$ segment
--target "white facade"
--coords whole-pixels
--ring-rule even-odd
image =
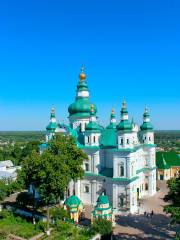
[[[101,134],[92,131],[84,132],[85,139],[83,149],[88,154],[88,159],[85,160],[83,167],[85,171],[85,176],[83,180],[78,180],[78,182],[69,186],[69,192],[76,194],[81,199],[84,204],[90,204],[95,205],[98,197],[103,192],[107,195],[114,209],[118,212],[127,212],[134,213],[138,212],[138,200],[144,197],[151,196],[156,193],[156,176],[155,153],[156,149],[154,143],[154,134],[152,130],[143,130],[139,131],[138,125],[134,124],[131,131],[120,130],[116,130],[117,144],[116,148],[103,148],[101,145]],[[125,116],[125,121],[128,121],[128,116]]]
[[[153,128],[150,122],[148,110],[146,109],[143,117],[143,123],[140,128],[134,122],[130,123],[128,119],[128,112],[126,108],[126,104],[124,101],[121,111],[121,121],[117,126],[116,122],[114,110],[112,110],[110,124],[107,128],[103,128],[97,123],[96,114],[96,107],[89,102],[89,93],[84,72],[80,73],[80,81],[77,86],[76,98],[74,103],[70,105],[68,109],[69,113],[70,128],[77,133],[77,145],[86,152],[88,157],[84,161],[83,167],[85,171],[85,175],[83,179],[74,183],[71,181],[69,185],[68,194],[71,195],[76,194],[84,204],[90,204],[95,205],[98,197],[103,192],[108,196],[113,208],[117,210],[117,212],[128,212],[133,213],[138,212],[138,200],[146,196],[150,196],[156,193],[156,175],[155,154],[156,148],[154,144],[154,137]],[[47,128],[49,129],[47,140],[57,131],[53,129],[55,120],[51,121]]]

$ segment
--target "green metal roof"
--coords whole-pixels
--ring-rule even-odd
[[[131,131],[132,129],[132,124],[127,120],[121,120],[119,124],[117,126],[117,130],[123,130],[121,131],[127,130]]]
[[[149,122],[143,122],[143,123],[140,127],[140,128],[142,131],[145,130],[153,130],[153,125]]]
[[[112,175],[112,169],[106,170],[108,169],[106,169],[102,170],[100,173],[86,172],[85,171],[85,176],[88,177],[94,176],[99,177],[107,177],[112,179],[112,181],[120,181],[120,182],[122,181],[128,183],[130,183],[138,179],[139,177],[140,176],[136,176],[132,178],[115,178],[111,177]]]
[[[69,197],[65,200],[64,204],[69,207],[74,207],[74,206],[78,207],[81,203],[81,200],[75,195],[73,195]]]
[[[54,131],[57,127],[57,123],[55,122],[50,122],[46,128],[46,130],[50,131]]]
[[[100,140],[100,145],[101,143],[102,147],[109,148],[107,147],[115,148],[117,145],[116,127],[116,124],[114,123],[110,123],[104,130],[102,133]]]
[[[97,122],[91,122],[91,121],[86,125],[85,130],[86,131],[88,132],[89,131],[97,133],[101,133],[102,128],[101,127]]]
[[[98,197],[97,202],[99,204],[105,204],[109,203],[109,201],[108,196],[104,195],[102,195]]]
[[[156,155],[156,164],[158,169],[168,169],[172,167],[180,166],[180,159],[178,155],[174,152],[157,152]]]
[[[68,109],[70,115],[73,115],[78,113],[78,114],[82,113],[86,115],[85,116],[89,117],[90,115],[90,109],[92,104],[89,99],[89,97],[79,97],[79,98],[77,97],[74,103],[71,104]],[[94,111],[97,112],[97,109],[95,105],[94,106]]]

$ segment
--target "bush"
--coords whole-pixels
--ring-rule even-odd
[[[41,231],[45,232],[47,227],[47,223],[42,221],[39,221],[36,225],[36,229]]]
[[[52,208],[51,210],[51,214],[53,218],[55,221],[56,222],[58,220],[63,220],[71,217],[69,215],[67,212],[67,211],[62,208]]]
[[[100,233],[102,235],[102,239],[107,239],[111,236],[112,232],[112,224],[111,222],[106,220],[107,219],[99,219],[95,221],[92,226],[92,231],[97,232],[95,233]]]

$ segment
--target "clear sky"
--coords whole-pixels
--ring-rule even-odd
[[[67,109],[69,104],[74,101],[76,86],[80,69],[83,63],[86,67],[87,79],[92,101],[97,104],[99,121],[104,125],[108,123],[111,107],[115,107],[118,122],[122,99],[126,99],[130,117],[134,116],[135,120],[140,124],[145,105],[149,107],[152,121],[156,129],[180,129],[180,0],[166,0],[98,0],[55,0],[21,0],[6,0],[0,2],[0,130],[40,130],[45,129],[49,119],[50,106],[55,105],[58,119],[67,121],[68,114]]]

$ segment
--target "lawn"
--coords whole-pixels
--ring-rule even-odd
[[[29,238],[42,232],[42,228],[41,223],[38,224],[34,226],[31,222],[29,222],[22,218],[18,216],[14,216],[12,213],[5,211],[4,211],[0,213],[0,239],[3,239],[3,236],[7,236],[10,234],[14,234],[21,237],[25,238]]]
[[[94,234],[89,229],[85,228],[83,228],[83,229],[76,226],[72,223],[67,222],[59,221],[54,228],[51,233],[51,236],[44,236],[43,240],[79,240],[87,240],[91,239]]]

